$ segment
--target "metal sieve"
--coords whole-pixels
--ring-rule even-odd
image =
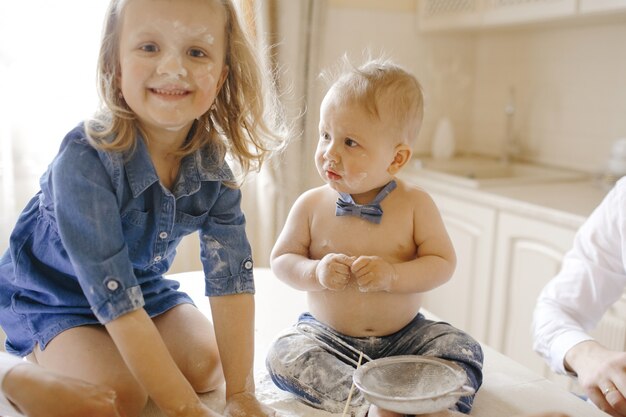
[[[363,394],[367,400],[383,409],[405,414],[421,414],[437,412],[447,409],[456,403],[459,397],[474,394],[474,389],[466,385],[467,378],[464,369],[452,362],[433,357],[406,355],[376,359],[361,366],[355,371],[353,379],[356,386]]]

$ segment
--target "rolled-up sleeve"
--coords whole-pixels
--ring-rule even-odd
[[[205,292],[207,296],[231,295],[241,293],[254,293],[253,264],[250,245],[245,230],[245,217],[240,207],[241,195],[240,190],[227,187],[222,183],[219,195],[209,213],[207,221],[200,232],[201,252],[201,258],[205,275]]]
[[[68,142],[53,164],[51,171],[51,188],[53,197],[54,211],[60,235],[81,287],[94,313],[100,322],[105,324],[124,314],[142,307],[144,303],[143,297],[132,267],[122,228],[119,205],[115,190],[116,177],[119,173],[113,171],[112,165],[107,168],[104,160],[107,156],[99,153],[84,141],[74,140]]]
[[[544,357],[554,372],[565,373],[564,360],[566,353],[575,345],[583,341],[593,339],[589,333],[598,323],[604,314],[622,295],[626,286],[625,254],[626,248],[626,222],[624,217],[626,204],[626,182],[621,180],[594,211],[577,232],[572,249],[565,255],[560,272],[544,287],[538,298],[533,317],[534,350]]]

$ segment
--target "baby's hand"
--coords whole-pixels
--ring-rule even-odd
[[[316,277],[322,286],[327,289],[337,291],[345,289],[350,279],[350,268],[355,258],[342,254],[337,254],[331,253],[323,257],[318,264],[316,268]]]
[[[364,292],[385,291],[390,291],[393,282],[396,278],[397,274],[393,265],[381,258],[376,256],[361,256],[355,260],[351,267],[351,271],[355,278],[360,291]]]

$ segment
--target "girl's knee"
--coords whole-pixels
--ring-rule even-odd
[[[195,391],[200,393],[212,391],[220,387],[224,382],[224,378],[219,353],[216,346],[211,346],[211,348],[202,351],[202,353],[197,353],[189,356],[186,364],[182,370],[183,373]]]

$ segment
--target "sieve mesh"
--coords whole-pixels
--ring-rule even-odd
[[[459,371],[448,365],[439,361],[411,356],[407,358],[393,357],[386,361],[376,361],[368,363],[369,367],[363,368],[360,380],[360,389],[385,397],[394,398],[405,398],[422,399],[440,396],[461,388],[465,380],[464,373]]]

